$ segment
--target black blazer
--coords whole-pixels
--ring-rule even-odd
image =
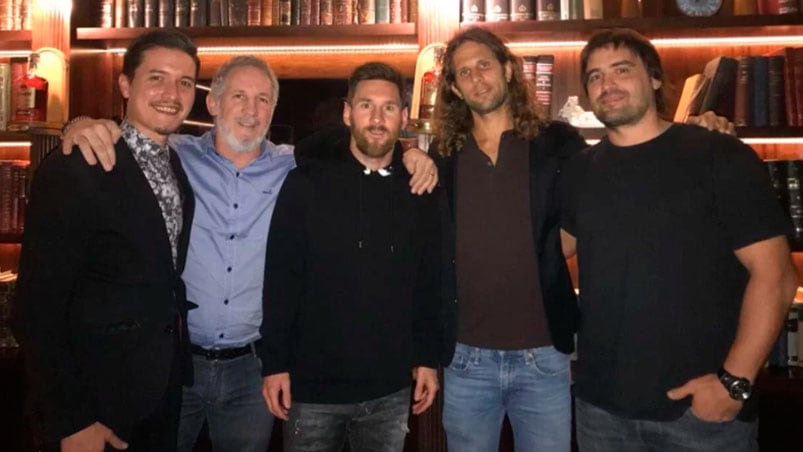
[[[22,246],[14,327],[23,351],[30,384],[30,414],[39,438],[46,441],[56,441],[99,421],[116,431],[126,431],[132,423],[150,413],[166,392],[179,344],[186,341],[185,303],[185,290],[180,277],[185,261],[195,198],[177,155],[171,150],[171,163],[181,190],[183,201],[183,226],[179,241],[177,269],[173,265],[171,247],[157,199],[124,140],[116,144],[116,165],[111,172],[104,172],[99,165],[88,166],[77,149],[68,157],[57,150],[42,162],[33,179]],[[185,352],[181,363],[189,362]]]
[[[529,160],[531,216],[539,269],[539,275],[547,321],[554,347],[564,353],[571,353],[574,348],[573,335],[579,323],[579,312],[575,295],[560,244],[560,210],[559,179],[561,168],[566,160],[587,146],[584,140],[573,127],[556,121],[548,125],[530,143]],[[457,318],[459,305],[457,295],[455,264],[455,205],[456,165],[460,151],[446,158],[436,157],[440,183],[444,186],[447,199],[442,214],[444,236],[443,245],[444,272],[443,276],[444,316],[444,337],[441,358],[444,367],[452,361],[457,335]],[[436,149],[437,144],[433,143],[430,149]]]

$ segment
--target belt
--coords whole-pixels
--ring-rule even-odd
[[[235,348],[221,348],[205,349],[197,345],[193,344],[190,345],[191,354],[201,356],[208,360],[227,360],[254,353],[254,344],[251,343],[244,346]]]

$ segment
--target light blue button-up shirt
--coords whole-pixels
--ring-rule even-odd
[[[206,348],[216,347],[225,348],[243,346],[259,338],[259,330],[262,319],[262,296],[265,252],[270,221],[280,188],[287,174],[295,165],[292,146],[263,142],[259,157],[240,170],[214,150],[214,129],[199,137],[187,135],[171,135],[169,143],[178,153],[195,194],[195,209],[186,264],[183,277],[187,290],[187,299],[200,307],[189,311],[188,322],[191,342]]]

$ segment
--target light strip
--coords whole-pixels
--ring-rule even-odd
[[[790,144],[803,144],[803,137],[789,138],[773,138],[768,137],[764,138],[740,138],[746,144],[762,144],[760,145],[769,144],[779,145]],[[587,143],[592,146],[597,144],[601,140],[597,139],[586,139]]]
[[[758,45],[803,45],[803,35],[795,35],[791,36],[766,36],[746,37],[742,36],[730,37],[686,38],[660,38],[649,40],[657,47],[691,47],[710,46],[714,45],[723,46]],[[580,40],[574,40],[570,41],[536,41],[514,42],[508,43],[508,47],[515,49],[520,48],[582,48],[588,42]]]
[[[4,50],[0,52],[0,58],[27,57],[33,52],[30,50]]]
[[[378,45],[352,45],[330,46],[223,46],[198,47],[198,53],[203,54],[296,54],[302,53],[307,54],[352,53],[382,53],[393,52],[418,53],[419,49],[417,44],[382,44]],[[118,54],[122,55],[127,50],[124,48],[112,48],[105,51],[107,53]]]
[[[0,147],[28,147],[31,145],[30,141],[21,141],[17,142],[0,142]]]
[[[185,120],[184,119],[183,124],[193,126],[203,127],[207,128],[211,128],[215,125],[212,123],[189,120]]]

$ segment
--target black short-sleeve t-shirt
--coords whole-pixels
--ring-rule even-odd
[[[715,372],[722,364],[734,338],[748,274],[733,252],[750,244],[787,233],[789,224],[774,195],[765,168],[752,150],[737,139],[695,126],[674,124],[662,134],[646,143],[620,148],[605,140],[577,155],[566,168],[562,182],[562,228],[577,238],[581,316],[575,391],[580,398],[616,414],[630,418],[664,420],[678,418],[689,405],[689,399],[675,403],[666,397],[666,391],[702,374]]]

